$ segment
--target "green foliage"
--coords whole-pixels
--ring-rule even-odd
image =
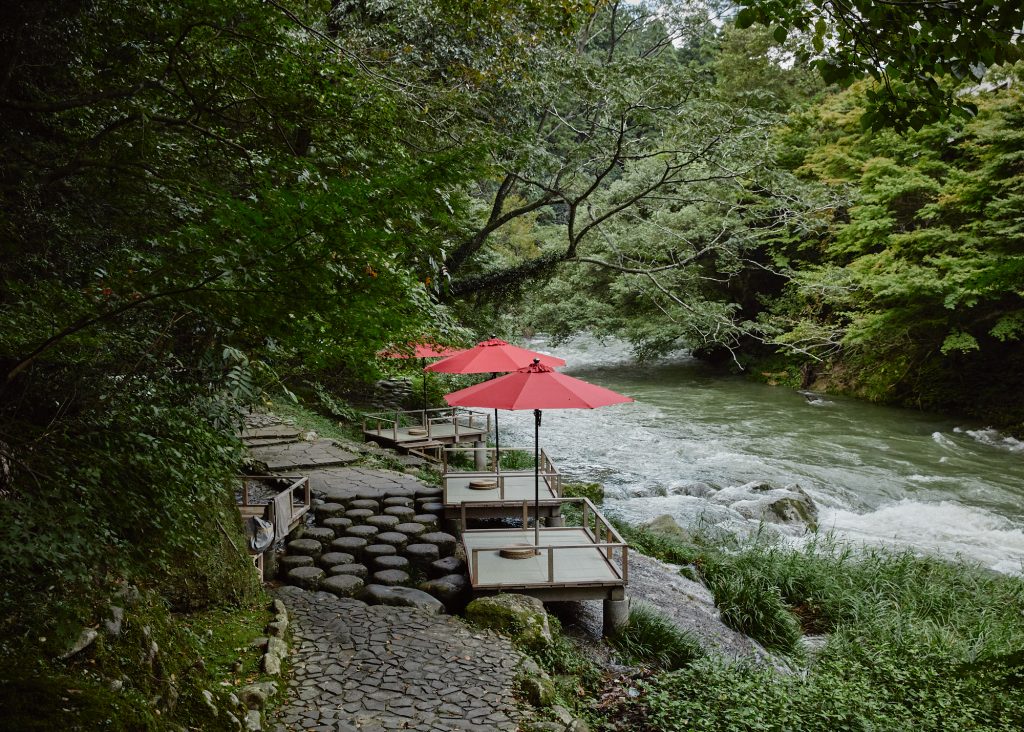
[[[681,630],[672,622],[644,603],[632,603],[627,626],[610,637],[609,642],[618,649],[629,663],[650,663],[661,669],[670,671],[684,668],[705,655],[704,651],[691,633]]]
[[[734,19],[738,28],[747,28],[757,22],[772,28],[775,41],[782,45],[791,31],[799,31],[805,38],[798,60],[817,66],[825,83],[849,83],[859,77],[869,76],[884,83],[872,93],[861,121],[865,129],[891,126],[900,131],[916,130],[952,115],[966,118],[977,114],[976,104],[957,96],[951,86],[941,86],[938,79],[945,77],[980,80],[987,66],[1013,63],[1021,58],[1018,34],[1024,18],[1024,12],[1019,4],[972,0],[952,5],[934,0],[912,3],[894,3],[881,0],[866,0],[850,6],[826,0],[746,0]]]
[[[641,696],[618,711],[622,717],[651,730],[718,730],[951,729],[1012,730],[1024,723],[1023,661],[1018,650],[1024,639],[1024,622],[1018,613],[1024,599],[1024,581],[976,567],[879,549],[855,553],[827,540],[813,541],[801,550],[761,542],[735,547],[718,546],[697,535],[698,544],[683,546],[661,539],[663,557],[677,562],[693,554],[727,622],[788,616],[809,633],[829,633],[827,645],[810,659],[805,672],[782,674],[768,666],[726,662],[713,656],[640,684]],[[770,624],[750,626],[766,643]],[[652,547],[654,541],[634,529],[629,541],[642,540]]]
[[[786,162],[799,175],[850,194],[850,205],[834,208],[828,228],[801,242],[773,245],[774,256],[792,268],[793,277],[786,293],[774,302],[765,323],[775,342],[791,352],[821,360],[826,373],[832,358],[837,366],[834,386],[871,398],[980,414],[1003,423],[1019,422],[1023,413],[1016,367],[1023,357],[1019,327],[1024,307],[1020,292],[1022,261],[1017,215],[1022,180],[1017,161],[1021,153],[1020,90],[1015,86],[978,95],[979,116],[969,121],[945,121],[902,136],[888,132],[863,136],[856,119],[871,88],[861,83],[800,115],[780,137],[792,151]]]

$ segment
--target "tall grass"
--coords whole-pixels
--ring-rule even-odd
[[[624,527],[631,543],[664,559],[696,565],[713,594],[725,622],[773,648],[799,657],[801,633],[829,633],[828,643],[800,674],[780,675],[772,669],[703,658],[678,671],[656,677],[629,713],[655,732],[663,730],[1024,730],[1024,580],[998,574],[977,566],[884,549],[854,550],[823,536],[798,549],[759,539],[722,546],[699,535],[685,545]]]
[[[675,624],[648,605],[635,602],[631,608],[627,626],[610,637],[609,641],[623,656],[626,661],[634,664],[645,663],[652,664],[664,670],[677,670],[687,666],[704,655],[703,649],[692,634],[679,628]]]

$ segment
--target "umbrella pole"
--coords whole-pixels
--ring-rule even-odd
[[[423,387],[423,400],[424,422],[425,426],[427,417],[426,414],[428,406],[427,383],[428,374],[425,370],[426,364],[426,358],[421,359],[421,364],[424,370],[422,371]]]
[[[534,412],[535,418],[535,518],[535,547],[539,547],[539,430],[541,423],[541,410],[535,408]]]
[[[500,471],[500,442],[498,422],[498,410],[496,407],[494,410],[495,438],[495,455],[494,468],[496,473]],[[493,372],[491,375],[491,380],[497,378],[498,374]]]

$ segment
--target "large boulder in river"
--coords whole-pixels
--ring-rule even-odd
[[[727,504],[745,518],[777,524],[790,525],[802,525],[812,530],[817,529],[818,509],[811,497],[797,484],[792,484],[782,487],[766,482],[752,482],[743,485],[724,488],[712,497],[713,502]]]
[[[680,526],[673,517],[667,514],[664,514],[643,525],[643,528],[652,533],[665,538],[676,541],[686,543],[691,542],[692,538],[689,533]]]

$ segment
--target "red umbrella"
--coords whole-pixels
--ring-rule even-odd
[[[539,545],[539,433],[542,409],[579,408],[593,408],[621,403],[633,402],[632,398],[555,371],[537,360],[530,365],[505,376],[445,395],[445,399],[450,406],[487,407],[514,410],[534,409],[535,419],[535,545]]]
[[[562,359],[515,346],[501,339],[492,337],[469,349],[457,353],[425,367],[425,371],[466,374],[481,373],[490,373],[494,374],[515,371],[538,361],[543,365],[551,367],[564,366],[566,362]],[[500,443],[497,410],[495,410],[495,421],[496,465],[500,458]]]
[[[407,343],[403,348],[392,347],[379,352],[378,355],[385,358],[419,358],[426,366],[426,359],[450,356],[459,352],[458,350],[430,342]],[[424,374],[423,383],[423,393],[424,413],[428,408],[427,392],[427,380]]]

